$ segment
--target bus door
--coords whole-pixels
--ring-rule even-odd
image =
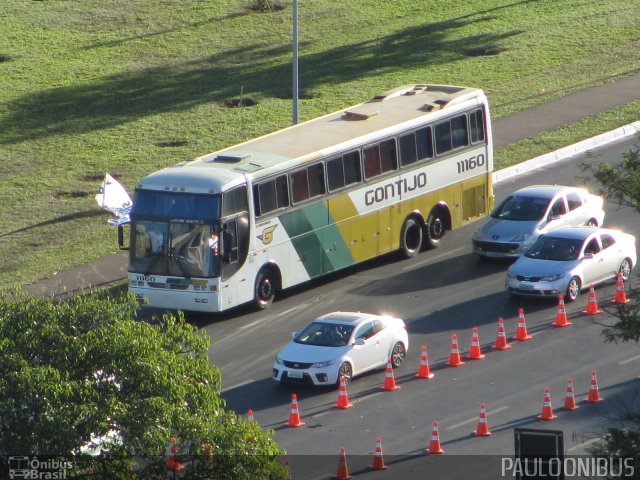
[[[249,223],[247,213],[228,218],[223,221],[219,238],[220,240],[221,304],[235,304],[238,300],[236,295],[239,289],[247,288],[251,289],[249,280],[242,275],[235,275],[247,259],[249,240]]]

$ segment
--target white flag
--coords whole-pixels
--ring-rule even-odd
[[[99,189],[98,194],[94,197],[101,208],[111,212],[119,218],[115,219],[110,219],[108,223],[116,225],[121,225],[130,222],[129,216],[132,208],[132,200],[122,185],[109,174],[107,173],[103,182]]]

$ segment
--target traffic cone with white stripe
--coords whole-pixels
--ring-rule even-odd
[[[298,407],[297,396],[296,394],[292,394],[291,399],[291,408],[289,418],[286,424],[290,427],[298,427],[304,425],[305,423],[301,421]]]
[[[558,310],[555,322],[552,323],[553,326],[558,327],[566,327],[571,325],[572,323],[568,321],[565,305],[564,299],[564,295],[559,295],[558,298],[559,301],[558,306]]]
[[[564,405],[564,409],[568,410],[572,410],[578,408],[575,400],[573,383],[571,378],[568,378],[567,383],[567,390]]]
[[[527,329],[524,314],[524,309],[519,307],[518,312],[518,321],[516,334],[514,339],[518,341],[525,341],[531,339],[533,335],[529,335]]]
[[[421,348],[421,356],[418,371],[415,376],[418,378],[430,379],[434,377],[434,374],[430,370],[427,353],[427,347],[423,345]]]
[[[477,426],[476,431],[472,433],[477,436],[488,436],[492,435],[489,429],[488,423],[486,415],[486,404],[482,403],[480,406],[480,412]]]
[[[497,336],[494,348],[497,350],[503,350],[511,348],[511,345],[509,345],[506,337],[504,325],[504,319],[499,316],[498,321]]]
[[[433,421],[433,425],[431,439],[428,448],[426,449],[426,453],[433,454],[443,454],[444,452],[441,446],[439,436],[438,425],[438,421]]]
[[[382,442],[380,437],[376,437],[376,445],[375,449],[373,462],[371,466],[371,470],[383,470],[388,468],[384,463],[382,446]]]
[[[465,364],[465,362],[461,360],[458,343],[457,336],[454,332],[452,335],[452,341],[450,354],[449,359],[449,363],[448,361],[449,366],[455,367],[460,366]]]
[[[247,420],[250,421],[255,421],[254,418],[254,413],[252,409],[249,409],[247,412]]]
[[[335,406],[337,408],[346,409],[352,406],[352,405],[349,401],[347,393],[347,382],[345,377],[341,375],[340,379],[340,383],[338,395]]]
[[[481,359],[485,357],[481,350],[478,331],[477,327],[473,327],[472,332],[472,336],[470,350],[467,358],[471,360],[477,360]]]
[[[400,389],[401,387],[395,384],[395,379],[391,359],[389,357],[386,368],[384,384],[380,388],[380,389],[389,391],[394,390]]]
[[[601,313],[601,311],[598,306],[595,292],[595,288],[592,283],[589,288],[588,300],[587,307],[582,313],[589,315],[593,315]]]
[[[346,459],[346,452],[344,447],[341,447],[340,452],[339,463],[336,475],[332,478],[340,480],[347,480],[353,478],[349,474]]]
[[[603,399],[599,394],[598,382],[597,379],[596,370],[592,370],[590,386],[587,401],[589,403],[596,403],[602,401]]]
[[[545,391],[545,395],[542,409],[541,414],[537,417],[542,420],[551,420],[557,418],[557,417],[553,412],[550,395],[550,388],[546,386]]]
[[[614,299],[614,304],[624,304],[630,301],[626,296],[623,276],[622,272],[618,272],[617,276],[616,285],[616,291]]]

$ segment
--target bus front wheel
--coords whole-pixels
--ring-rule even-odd
[[[271,270],[265,269],[260,271],[256,279],[254,294],[254,301],[257,308],[262,310],[268,308],[274,300],[276,287],[276,283],[274,275]]]
[[[440,209],[436,209],[429,215],[426,227],[426,246],[431,249],[437,248],[445,234],[446,231],[444,215]]]

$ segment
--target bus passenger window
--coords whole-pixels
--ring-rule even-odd
[[[382,173],[393,170],[397,170],[397,161],[395,139],[391,139],[380,143],[381,169]]]
[[[291,179],[291,183],[292,197],[293,203],[301,202],[309,198],[309,187],[307,174],[307,170],[303,169],[292,173],[290,177]]]
[[[466,115],[461,115],[456,117],[451,120],[451,124],[452,136],[451,135],[453,149],[462,147],[468,145],[467,122]]]
[[[404,166],[412,164],[417,162],[417,156],[415,132],[410,134],[399,137],[400,153],[401,165]]]
[[[330,191],[333,191],[343,187],[345,184],[345,174],[343,166],[343,159],[344,158],[340,157],[327,161],[327,168],[328,186]]]
[[[369,179],[376,176],[380,174],[381,172],[379,149],[378,145],[373,146],[363,150],[364,160],[364,166],[365,178]]]
[[[436,153],[440,154],[445,153],[452,149],[451,140],[451,126],[450,122],[444,122],[435,126]]]
[[[426,127],[416,131],[416,135],[417,153],[418,160],[421,160],[433,157],[433,150],[432,131],[431,127]]]
[[[360,182],[362,178],[361,172],[360,159],[359,151],[356,151],[345,154],[343,158],[344,162],[345,184],[348,185]]]
[[[469,118],[470,120],[470,124],[471,142],[474,143],[480,142],[485,140],[484,127],[483,111],[480,109],[470,114]]]
[[[321,195],[325,193],[324,172],[323,163],[319,163],[311,166],[307,169],[308,174],[309,190],[309,194],[311,198]]]

